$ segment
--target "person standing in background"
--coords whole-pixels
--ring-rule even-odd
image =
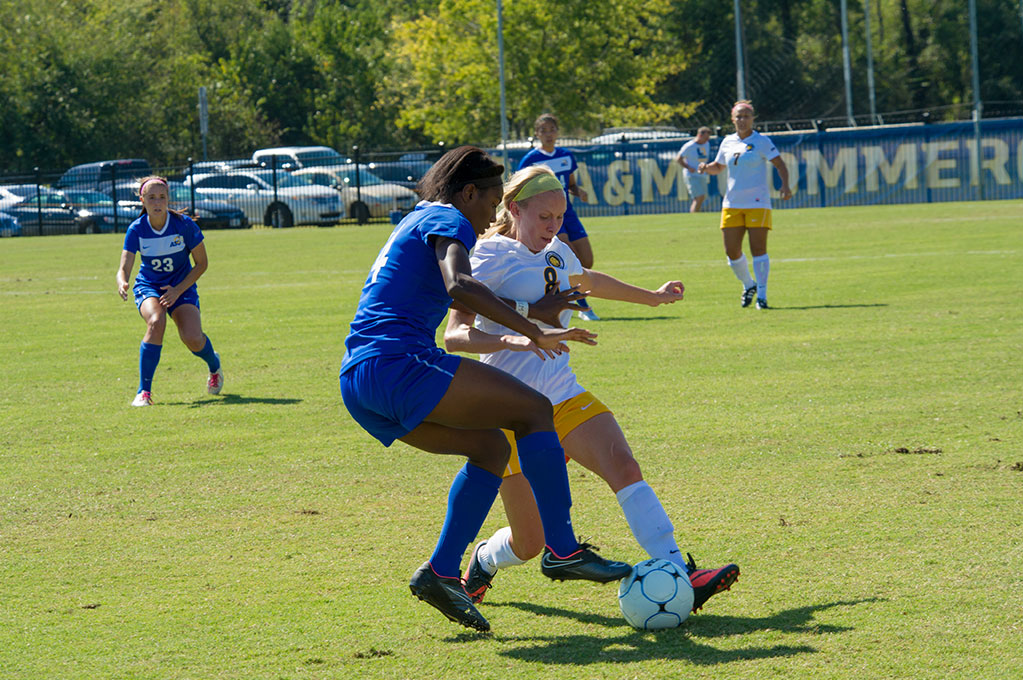
[[[782,183],[780,194],[783,201],[792,197],[787,168],[773,142],[753,129],[755,111],[750,101],[742,100],[734,104],[731,113],[736,132],[724,138],[712,163],[700,163],[698,170],[714,176],[727,168],[728,173],[727,190],[722,204],[721,229],[729,265],[744,287],[741,302],[741,307],[748,307],[756,296],[756,309],[768,309],[767,290],[770,261],[767,252],[767,236],[772,227],[770,191],[770,165],[777,169]],[[748,232],[755,280],[750,275],[748,263],[742,249],[743,239]]]
[[[683,168],[683,177],[691,198],[690,213],[695,213],[699,211],[707,195],[709,186],[709,175],[699,171],[699,164],[709,162],[709,139],[711,135],[710,127],[703,126],[698,129],[696,137],[684,144],[678,153],[676,160]]]

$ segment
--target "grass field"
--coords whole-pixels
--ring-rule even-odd
[[[204,394],[205,366],[180,344],[170,327],[154,386],[154,408],[131,409],[143,323],[114,290],[121,237],[110,235],[12,239],[0,243],[0,678],[982,678],[1023,678],[1023,283],[1022,202],[778,211],[771,241],[771,311],[738,308],[740,286],[725,264],[714,214],[629,217],[588,221],[599,269],[651,288],[676,276],[687,284],[687,301],[655,309],[596,300],[600,346],[572,352],[582,383],[614,409],[649,480],[673,518],[680,544],[707,567],[733,560],[743,568],[740,582],[676,630],[642,634],[628,627],[618,612],[614,585],[548,582],[535,563],[501,573],[482,610],[495,628],[492,637],[466,633],[408,594],[407,579],[432,550],[457,462],[396,445],[384,450],[350,420],[339,401],[336,375],[359,288],[390,226],[207,233],[211,267],[200,283],[205,328],[225,361],[226,393],[217,399]],[[571,464],[575,527],[609,556],[634,562],[644,558],[604,482]],[[504,522],[499,502],[483,529],[486,536]]]

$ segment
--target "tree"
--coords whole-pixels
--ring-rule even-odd
[[[556,112],[567,130],[594,130],[608,123],[627,123],[641,120],[662,120],[685,105],[657,103],[652,96],[657,83],[684,63],[673,41],[658,24],[669,8],[666,0],[623,0],[595,3],[588,0],[568,0],[556,4],[534,0],[518,0],[505,6],[506,101],[510,128],[517,137],[530,134],[532,121],[543,111]],[[395,26],[395,49],[399,62],[389,82],[403,100],[397,124],[422,131],[434,141],[491,143],[497,140],[500,127],[495,3],[478,0],[443,0],[431,15],[421,14],[415,21]]]

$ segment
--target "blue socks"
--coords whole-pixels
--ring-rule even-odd
[[[521,470],[529,482],[540,514],[547,546],[559,557],[566,557],[580,548],[572,526],[570,513],[571,497],[563,449],[555,432],[534,432],[516,441]]]
[[[203,348],[198,352],[193,352],[194,355],[201,358],[208,364],[210,373],[215,373],[220,367],[220,361],[216,354],[207,335],[206,337],[206,342]]]
[[[459,577],[462,556],[470,542],[477,536],[495,500],[501,484],[502,478],[476,466],[466,463],[456,476],[449,491],[447,515],[430,562],[433,569],[438,575],[445,577]]]
[[[152,392],[152,385],[153,377],[161,356],[162,345],[151,344],[143,341],[140,346],[139,359],[139,371],[140,377],[139,392],[146,391]]]

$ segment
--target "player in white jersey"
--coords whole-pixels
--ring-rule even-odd
[[[602,477],[615,493],[638,543],[652,556],[673,561],[688,572],[696,593],[694,609],[700,607],[711,595],[729,587],[740,573],[735,565],[709,570],[697,570],[691,558],[687,563],[674,538],[674,528],[652,488],[647,484],[618,424],[610,410],[577,382],[566,352],[547,360],[531,341],[500,324],[457,307],[451,311],[444,341],[449,350],[480,353],[482,362],[505,370],[548,397],[554,406],[554,425],[566,454]],[[592,296],[655,306],[681,301],[684,289],[680,281],[668,281],[655,291],[637,287],[600,272],[584,268],[570,248],[556,237],[567,205],[559,181],[548,168],[532,166],[515,173],[505,190],[503,211],[497,222],[478,242],[472,260],[474,277],[545,327],[559,327],[569,320],[580,290]],[[521,564],[540,553],[544,546],[544,534],[531,488],[519,470],[514,444],[500,490],[510,525],[476,546],[465,575],[466,590],[475,601],[481,601],[498,568]]]
[[[683,176],[691,199],[690,212],[695,213],[699,211],[707,195],[709,186],[709,176],[699,171],[699,164],[709,162],[709,139],[712,131],[709,127],[703,126],[698,129],[697,135],[682,146],[677,155],[676,160],[683,168]]]
[[[140,254],[141,264],[132,292],[140,315],[146,322],[147,329],[140,347],[139,369],[140,385],[132,406],[141,407],[150,406],[153,376],[160,359],[167,316],[171,317],[177,327],[180,338],[192,353],[205,361],[209,369],[207,392],[213,395],[219,394],[223,388],[224,378],[220,357],[203,331],[196,282],[207,269],[208,263],[203,234],[190,218],[168,208],[169,188],[166,178],[153,176],[140,180],[139,192],[144,212],[127,229],[116,279],[121,299],[127,300],[136,253]]]
[[[753,129],[755,114],[752,104],[744,100],[735,103],[732,110],[732,119],[737,132],[724,138],[712,163],[700,163],[698,169],[714,176],[724,170],[728,172],[727,190],[722,205],[721,227],[726,255],[735,276],[743,283],[744,291],[741,297],[741,307],[749,307],[755,295],[757,309],[768,309],[767,286],[770,264],[767,248],[767,236],[772,227],[770,192],[770,165],[777,169],[782,183],[780,194],[784,201],[791,197],[787,167],[769,138],[760,134]],[[748,233],[755,279],[750,276],[749,265],[742,250],[743,238]]]

